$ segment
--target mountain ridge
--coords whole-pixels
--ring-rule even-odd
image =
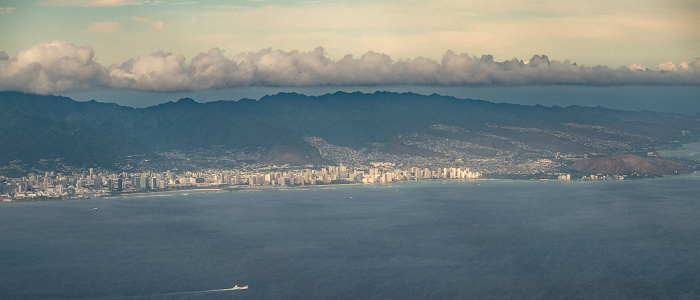
[[[13,92],[0,92],[0,119],[9,120],[11,116],[27,116],[20,128],[32,128],[31,120],[46,120],[59,127],[78,128],[88,132],[100,132],[103,139],[95,149],[99,149],[106,162],[95,162],[70,155],[65,150],[43,151],[44,158],[71,157],[77,164],[101,166],[125,156],[146,154],[155,161],[161,156],[154,153],[175,150],[189,151],[214,147],[260,152],[256,160],[261,163],[336,163],[359,160],[361,155],[389,160],[400,160],[400,156],[459,161],[496,157],[500,159],[545,158],[559,154],[574,156],[586,154],[601,155],[640,153],[679,146],[683,142],[696,140],[700,131],[699,117],[667,113],[638,112],[579,106],[558,107],[531,106],[464,99],[434,94],[428,96],[412,93],[376,92],[371,94],[339,92],[317,96],[289,93],[270,95],[254,100],[197,102],[189,97],[144,108],[133,108],[95,101],[79,102],[62,96],[43,96]],[[0,166],[18,158],[30,165],[35,165],[36,155],[15,157],[0,154]],[[31,143],[49,146],[48,141],[38,138]],[[355,153],[352,158],[339,155],[342,151]],[[5,152],[20,153],[13,145]]]

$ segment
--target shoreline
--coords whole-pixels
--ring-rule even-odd
[[[683,176],[698,176],[698,171],[681,174],[672,174],[655,177],[646,177],[615,179],[592,180],[574,179],[568,180],[546,179],[508,178],[487,178],[465,179],[433,179],[411,180],[398,181],[385,183],[378,182],[369,184],[358,182],[351,182],[339,184],[308,185],[300,186],[258,186],[242,185],[219,187],[203,187],[199,188],[195,187],[176,189],[138,191],[100,196],[95,195],[82,197],[64,198],[28,198],[22,199],[2,198],[0,203],[26,202],[64,201],[93,199],[106,198],[104,199],[134,196],[135,197],[142,197],[148,195],[160,195],[168,193],[209,192],[219,191],[220,192],[259,192],[267,190],[291,190],[300,189],[323,188],[350,186],[368,186],[396,184],[415,182],[436,182],[440,181],[449,182],[505,181],[559,182],[576,182],[609,181],[626,181],[644,179],[648,179],[671,178]]]

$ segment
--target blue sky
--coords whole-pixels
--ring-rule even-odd
[[[562,85],[591,86],[700,86],[700,0],[577,1],[523,0],[466,1],[448,0],[425,1],[395,0],[363,1],[278,1],[254,0],[232,1],[58,0],[0,0],[0,90],[17,90],[36,93],[82,93],[89,91],[187,92],[261,87],[274,88],[378,86],[425,86],[446,87]]]

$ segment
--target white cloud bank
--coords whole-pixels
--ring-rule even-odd
[[[42,43],[20,52],[12,59],[4,52],[0,51],[0,90],[11,90],[43,94],[98,88],[106,88],[166,92],[187,91],[252,86],[282,86],[413,85],[462,86],[490,84],[513,85],[542,84],[609,85],[700,85],[700,58],[690,62],[663,62],[656,71],[639,65],[616,68],[601,66],[588,67],[565,61],[550,60],[546,55],[536,55],[526,62],[516,59],[498,62],[489,55],[478,57],[449,51],[438,61],[420,57],[406,60],[394,60],[386,54],[369,52],[358,58],[349,55],[339,60],[331,60],[320,47],[311,52],[285,51],[266,49],[252,53],[244,53],[229,57],[216,47],[189,60],[181,55],[159,52],[129,60],[120,65],[102,66],[93,60],[94,52],[89,46],[78,46],[62,41],[55,41],[50,43]]]

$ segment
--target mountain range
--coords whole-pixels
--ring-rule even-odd
[[[403,161],[455,161],[460,162],[498,158],[519,159],[573,157],[585,155],[600,156],[650,152],[678,147],[683,143],[697,140],[700,129],[700,114],[693,116],[645,111],[637,112],[578,106],[561,107],[529,106],[456,98],[434,94],[429,96],[410,93],[377,92],[372,94],[339,92],[320,96],[308,96],[292,93],[281,93],[256,100],[220,101],[200,103],[188,98],[145,108],[135,108],[94,101],[80,102],[65,97],[28,94],[13,92],[0,92],[0,167],[14,164],[30,168],[41,168],[48,161],[59,161],[65,165],[104,167],[114,169],[124,166],[124,161],[135,158],[155,162],[192,153],[205,153],[209,156],[237,156],[233,163],[315,164],[356,163],[362,160]]]

